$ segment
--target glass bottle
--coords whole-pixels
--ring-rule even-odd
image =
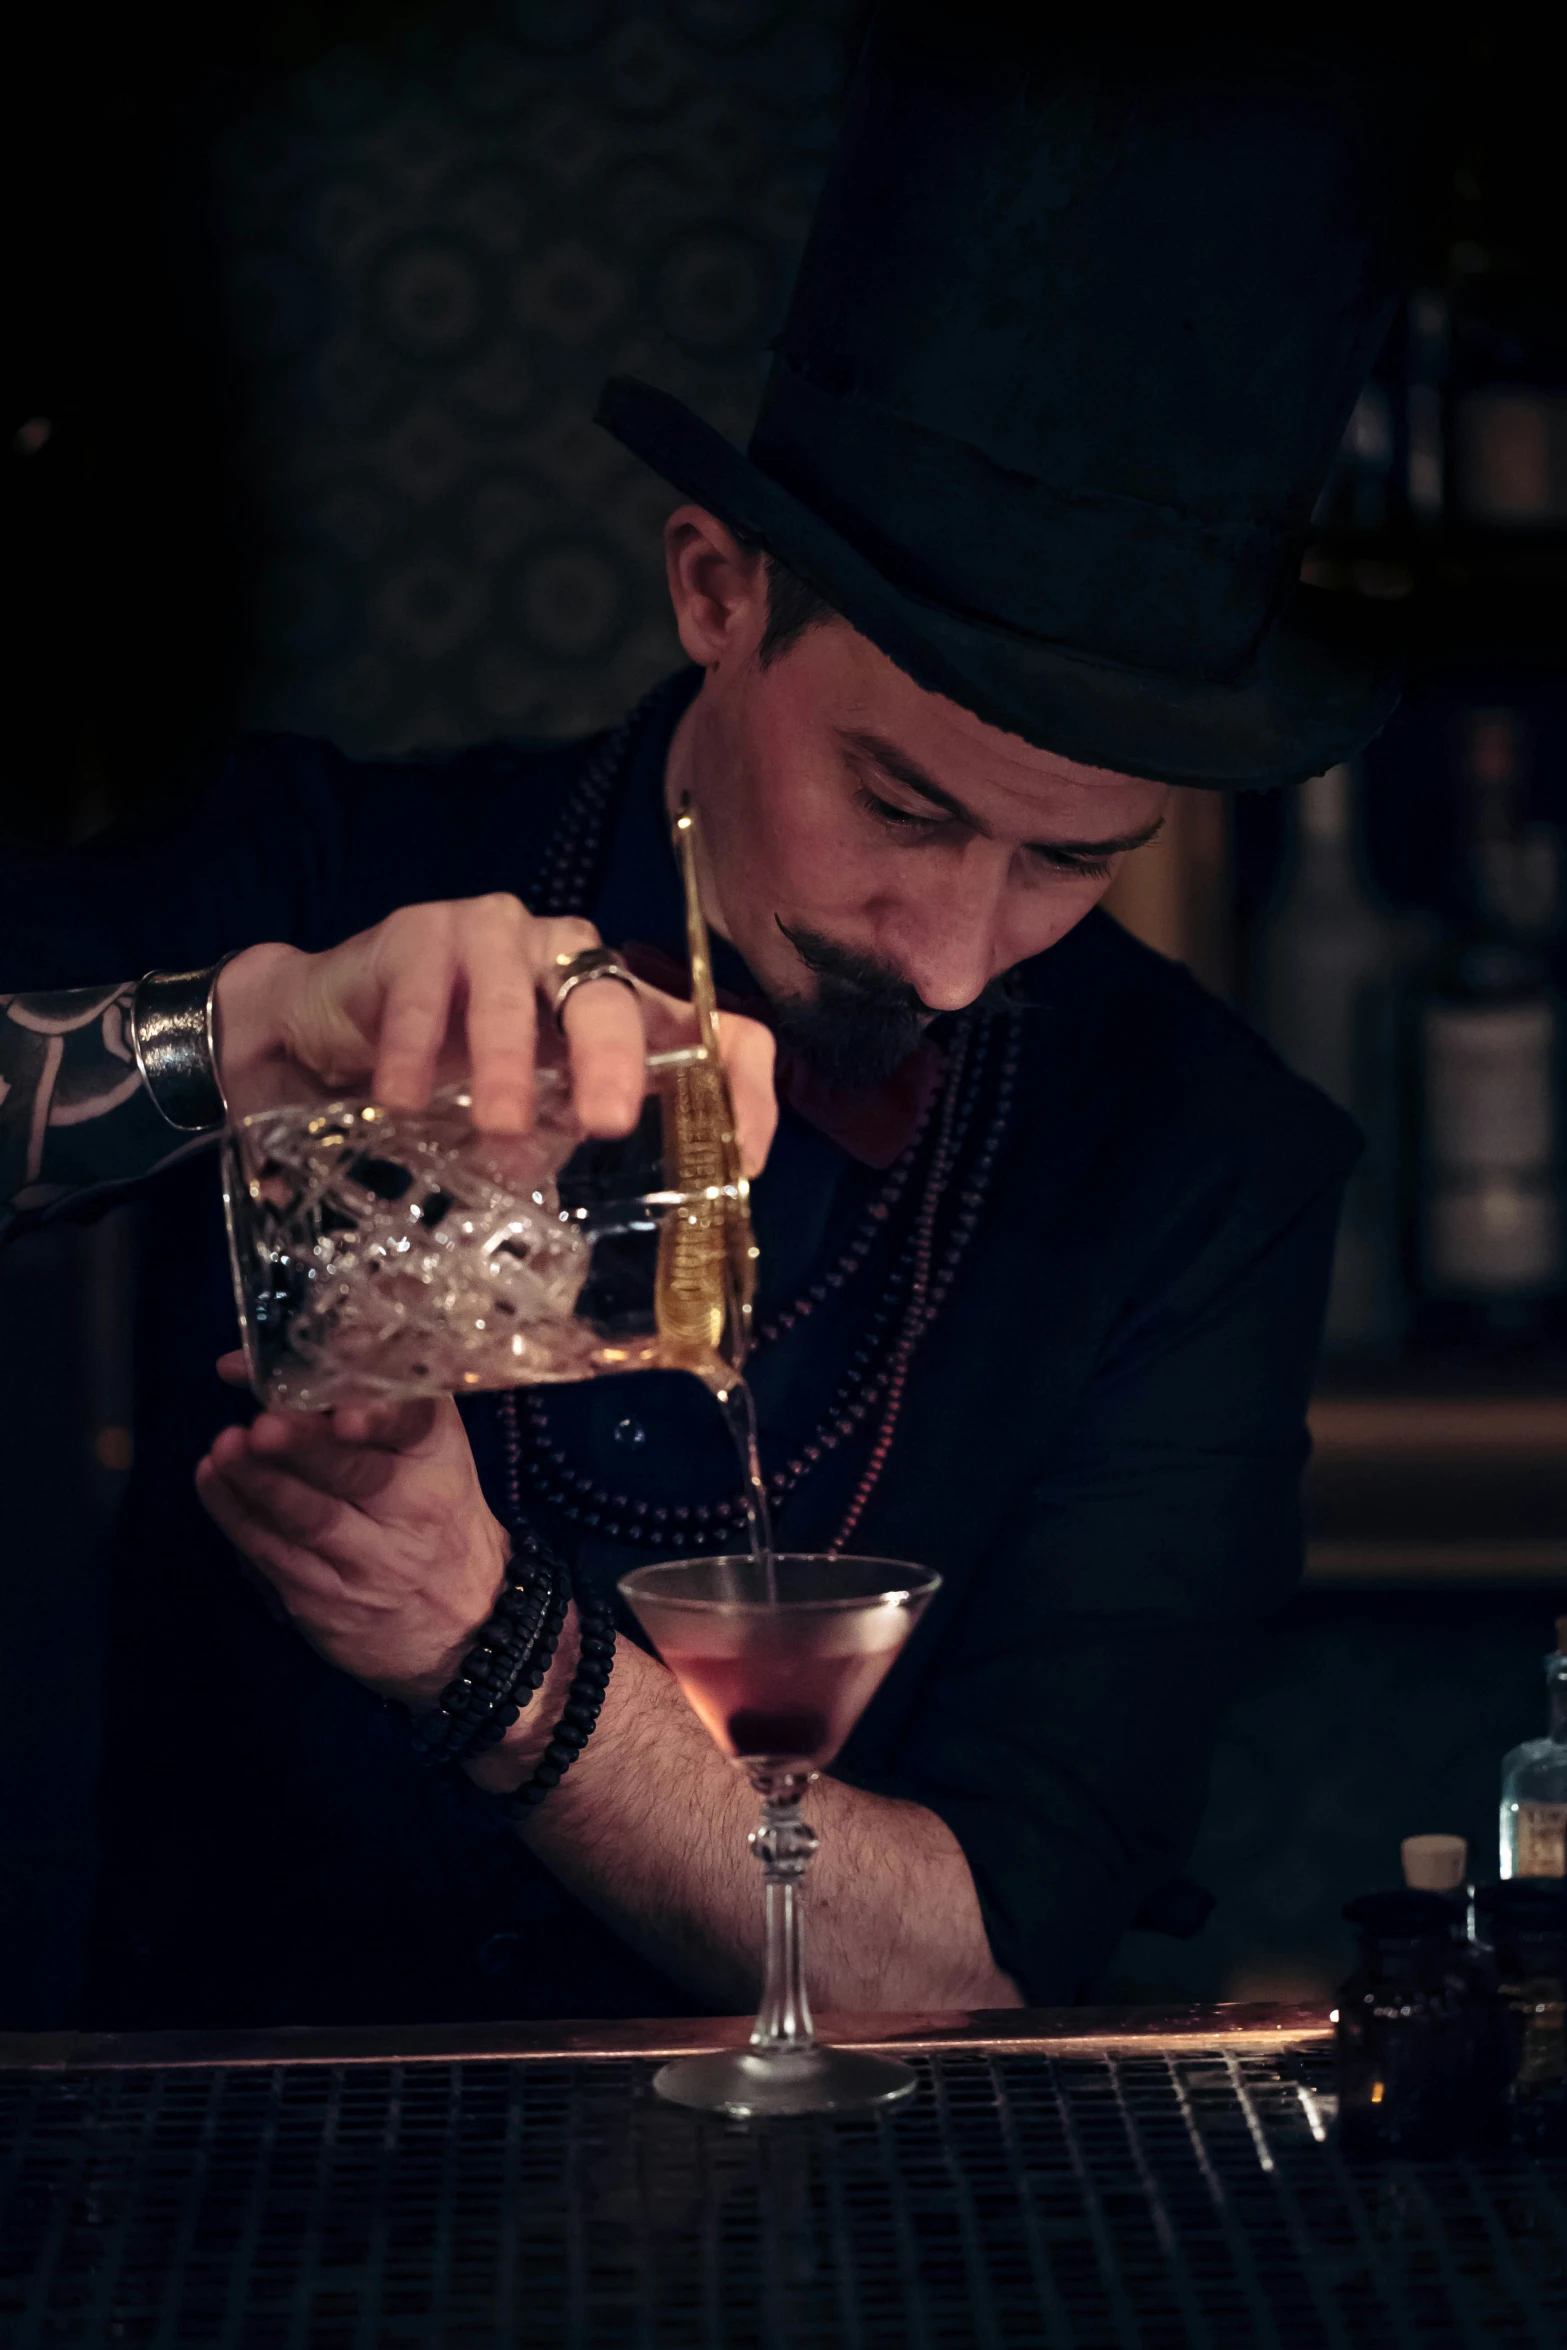
[[[1558,1007],[1547,983],[1538,943],[1554,923],[1557,846],[1553,832],[1519,823],[1519,742],[1515,713],[1504,709],[1471,712],[1464,771],[1470,917],[1434,969],[1420,1009],[1422,1166],[1421,1283],[1448,1335],[1500,1338],[1527,1334],[1541,1326],[1545,1303],[1560,1287],[1562,1262],[1557,1105]]]
[[[1536,2153],[1567,2153],[1567,1886],[1544,1879],[1523,1878],[1484,1888],[1476,1898],[1481,1930],[1492,1952],[1503,2022],[1503,2091],[1509,2139],[1519,2148]]]
[[[1496,2009],[1488,1979],[1465,1935],[1465,1904],[1452,1896],[1413,1889],[1362,1896],[1342,1913],[1361,1931],[1360,1962],[1339,1993],[1336,2032],[1340,2138],[1346,2152],[1394,2157],[1443,2156],[1494,2141],[1500,2126]]]
[[[1327,1349],[1342,1353],[1393,1347],[1403,1333],[1404,1301],[1399,1258],[1397,1028],[1394,983],[1407,948],[1398,919],[1385,907],[1366,875],[1360,840],[1358,772],[1346,763],[1305,782],[1296,796],[1296,832],[1281,894],[1259,928],[1253,967],[1256,1022],[1284,1060],[1356,1118],[1367,1137],[1366,1153],[1350,1178],[1340,1225],[1326,1325]]]
[[[1449,1833],[1416,1834],[1402,1840],[1400,1849],[1404,1883],[1408,1887],[1458,1895],[1464,1904],[1466,1938],[1472,1945],[1475,1941],[1475,1886],[1467,1875],[1468,1846],[1465,1838]]]
[[[1504,1878],[1567,1880],[1567,1615],[1556,1620],[1558,1650],[1544,1659],[1549,1705],[1548,1735],[1516,1746],[1503,1759],[1500,1811],[1500,1875]]]

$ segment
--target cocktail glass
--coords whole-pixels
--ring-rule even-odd
[[[940,1583],[935,1572],[884,1559],[776,1553],[651,1564],[624,1577],[618,1588],[722,1753],[743,1770],[762,1801],[761,1820],[749,1843],[763,1867],[765,1892],[764,1982],[760,2007],[748,2047],[673,2061],[658,2072],[654,2088],[673,2103],[745,2116],[786,2115],[888,2104],[912,2093],[916,2077],[907,2064],[868,2052],[823,2046],[815,2037],[804,1976],[802,1882],[819,1840],[799,1810],[807,1784],[833,1760]]]

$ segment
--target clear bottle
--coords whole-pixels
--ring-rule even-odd
[[[1367,1151],[1349,1181],[1340,1225],[1326,1327],[1328,1351],[1346,1353],[1392,1348],[1402,1336],[1405,1313],[1400,1263],[1396,979],[1409,951],[1402,926],[1367,879],[1360,838],[1358,773],[1346,763],[1307,781],[1296,795],[1295,833],[1280,894],[1259,928],[1253,962],[1253,1005],[1257,1024],[1286,1062],[1356,1117],[1367,1137]]]
[[[1504,1338],[1537,1330],[1562,1281],[1562,1246],[1557,1099],[1558,1005],[1546,982],[1540,943],[1555,919],[1556,839],[1546,828],[1520,825],[1519,731],[1513,711],[1472,711],[1464,765],[1470,916],[1432,972],[1420,1009],[1422,1287],[1438,1307],[1442,1336]]]
[[[1500,1873],[1502,1878],[1567,1879],[1567,1616],[1556,1619],[1558,1650],[1544,1659],[1551,1722],[1547,1736],[1518,1745],[1503,1760],[1500,1812]]]
[[[1529,2152],[1558,2154],[1567,2151],[1567,1883],[1525,1878],[1484,1888],[1476,1898],[1481,1929],[1492,1956],[1503,2025],[1501,2055],[1508,2133],[1513,2144]]]

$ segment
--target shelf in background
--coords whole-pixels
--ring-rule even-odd
[[[1314,1453],[1307,1480],[1308,1584],[1320,1586],[1432,1588],[1560,1586],[1567,1605],[1567,1382],[1554,1365],[1550,1382],[1520,1386],[1329,1388],[1314,1400],[1310,1414]]]
[[[1567,1609],[1567,1539],[1535,1542],[1502,1539],[1465,1541],[1428,1537],[1402,1543],[1395,1541],[1309,1540],[1304,1581],[1312,1587],[1521,1588],[1547,1585],[1559,1588]]]
[[[1412,682],[1476,663],[1498,663],[1560,677],[1567,663],[1567,532],[1557,528],[1496,529],[1448,522],[1437,527],[1384,533],[1320,535],[1307,555],[1301,575],[1312,584],[1377,603],[1402,605],[1409,639],[1409,675]]]
[[[1323,1393],[1312,1401],[1310,1423],[1316,1457],[1324,1461],[1465,1459],[1478,1461],[1567,1459],[1567,1393]]]

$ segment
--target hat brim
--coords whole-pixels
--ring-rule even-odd
[[[1404,630],[1396,608],[1301,585],[1240,679],[1197,680],[1103,661],[931,602],[893,583],[830,524],[674,397],[631,377],[614,377],[604,387],[596,420],[679,490],[740,531],[760,540],[921,687],[949,698],[987,723],[1080,763],[1169,783],[1224,789],[1263,788],[1302,781],[1357,753],[1386,724],[1400,692]]]

